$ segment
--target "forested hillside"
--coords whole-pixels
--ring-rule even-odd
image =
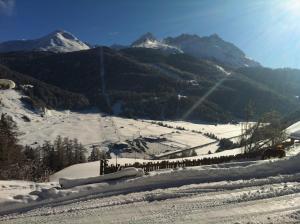
[[[17,83],[19,89],[23,91],[26,95],[31,98],[25,99],[24,97],[24,103],[30,106],[37,107],[45,107],[59,109],[71,109],[75,110],[87,108],[90,106],[88,99],[84,96],[80,94],[67,91],[55,86],[43,82],[39,80],[29,76],[13,71],[2,65],[0,65],[0,78],[8,79],[12,80]]]
[[[183,54],[171,54],[167,55],[158,50],[141,48],[130,48],[117,51],[105,47],[82,51],[60,54],[45,52],[16,52],[0,54],[0,63],[12,69],[49,85],[43,88],[44,92],[53,91],[56,85],[56,92],[61,89],[67,90],[61,96],[71,95],[73,97],[63,97],[66,101],[59,101],[62,108],[79,108],[66,100],[67,98],[72,101],[80,96],[79,104],[86,105],[87,101],[83,96],[87,98],[92,106],[98,106],[105,112],[116,112],[114,108],[118,105],[120,115],[132,117],[143,117],[155,119],[194,119],[213,122],[227,122],[232,120],[243,119],[245,115],[245,107],[251,102],[254,106],[254,117],[271,110],[275,110],[285,114],[298,108],[298,101],[279,89],[273,88],[272,83],[264,82],[251,76],[251,70],[234,70],[209,61],[202,60]],[[53,96],[41,97],[44,103],[53,106],[58,106],[58,101],[47,99]],[[36,95],[44,95],[40,93]]]

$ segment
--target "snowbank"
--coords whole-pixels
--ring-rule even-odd
[[[270,176],[276,176],[280,174],[291,174],[300,172],[300,153],[298,155],[279,160],[270,160],[246,162],[236,162],[205,166],[181,168],[173,170],[169,169],[152,172],[151,171],[149,176],[142,177],[135,180],[133,186],[161,186],[161,187],[176,184],[181,185],[191,183],[200,183],[214,181],[260,178],[264,178]],[[82,170],[80,175],[86,174],[87,179],[83,179],[89,183],[90,180],[98,180],[99,177],[90,177],[87,171],[96,172],[93,169],[99,170],[99,165],[97,161],[92,163],[80,164],[69,167],[55,174],[51,177],[51,181],[55,181],[58,178],[64,178],[68,176],[73,179],[81,169]],[[100,177],[99,181],[106,180],[102,177]],[[108,180],[112,177],[108,176]]]
[[[60,178],[59,180],[59,184],[60,184],[62,188],[71,188],[77,186],[89,184],[98,183],[106,181],[114,180],[122,178],[135,177],[139,177],[144,175],[144,173],[142,169],[138,169],[131,167],[130,168],[126,168],[120,171],[113,173],[100,176],[96,177],[85,178],[79,179],[70,179]]]
[[[297,122],[292,125],[286,129],[286,132],[290,137],[298,139],[300,138],[300,121],[298,122]]]
[[[142,172],[136,169],[123,170],[123,172],[97,177],[83,179],[65,180],[60,181],[63,186],[70,189],[53,189],[39,190],[29,194],[38,196],[35,202],[11,206],[6,206],[0,207],[0,215],[7,214],[18,211],[26,211],[43,206],[60,205],[79,202],[99,198],[108,197],[114,195],[127,194],[135,192],[142,192],[154,190],[198,184],[234,181],[247,181],[247,186],[251,187],[255,182],[255,186],[260,183],[265,184],[283,183],[290,182],[300,182],[300,154],[280,160],[271,160],[247,162],[239,162],[214,165],[175,169],[176,170],[169,169],[153,172],[146,176],[142,176]],[[241,182],[239,187],[243,187],[243,183]],[[124,177],[134,177],[132,178],[122,178]]]
[[[66,168],[62,170],[57,172],[50,176],[50,181],[55,182],[57,182],[60,178],[75,179],[94,177],[100,176],[99,175],[100,164],[99,161],[94,161],[96,162],[91,162],[78,164],[67,167]],[[168,159],[168,161],[181,161],[185,159],[192,159],[190,160],[196,159],[211,158],[216,157],[236,155],[241,153],[243,152],[243,148],[235,148],[237,149],[228,150],[216,153],[191,157],[172,159]],[[129,158],[118,158],[117,163],[121,165],[138,163],[159,162],[164,161],[162,160],[149,160]],[[115,164],[117,159],[113,158],[108,160],[109,165],[110,164]],[[209,147],[203,150],[205,151],[209,151]]]

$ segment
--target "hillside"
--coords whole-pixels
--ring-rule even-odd
[[[58,135],[72,139],[76,138],[80,142],[89,150],[86,156],[89,156],[90,150],[95,146],[106,151],[111,143],[125,143],[128,147],[124,150],[114,151],[111,153],[117,153],[119,157],[140,158],[150,158],[154,155],[202,145],[208,143],[213,143],[213,144],[195,151],[200,155],[206,155],[208,151],[215,152],[218,147],[215,139],[210,138],[204,134],[212,133],[219,138],[229,138],[239,136],[241,131],[241,124],[221,124],[217,125],[196,123],[172,121],[157,121],[138,119],[131,119],[105,115],[98,110],[78,110],[77,112],[66,110],[47,110],[43,113],[28,107],[21,101],[25,97],[21,91],[13,90],[0,90],[0,102],[1,100],[0,114],[6,114],[10,116],[16,124],[20,133],[19,138],[21,145],[28,145],[35,147],[42,144],[46,141],[54,141]],[[144,147],[134,147],[137,149],[130,150],[130,143],[135,142],[143,142]]]
[[[29,107],[37,109],[43,107],[53,108],[58,109],[71,109],[75,110],[82,109],[86,108],[90,106],[89,102],[87,98],[80,94],[71,92],[52,85],[39,80],[32,77],[13,71],[6,67],[0,64],[0,78],[8,79],[12,80],[16,83],[18,87],[28,98],[23,97],[23,102]]]
[[[118,113],[120,115],[132,117],[141,117],[155,119],[195,119],[213,122],[225,122],[244,118],[244,109],[250,101],[254,102],[257,116],[272,109],[285,113],[298,107],[297,101],[288,97],[284,92],[274,90],[266,84],[259,82],[229,68],[225,68],[213,62],[200,60],[185,54],[174,54],[166,55],[155,49],[133,48],[116,51],[109,48],[97,48],[89,50],[59,54],[47,52],[16,52],[0,54],[0,62],[13,70],[68,91],[86,96],[92,105],[100,107],[102,111]]]

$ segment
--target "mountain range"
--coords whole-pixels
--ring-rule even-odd
[[[157,49],[167,54],[180,53],[185,53],[200,59],[205,59],[215,61],[224,65],[236,68],[243,67],[256,67],[261,65],[259,63],[249,58],[237,47],[233,44],[225,41],[215,34],[207,37],[200,37],[196,35],[184,34],[177,37],[168,37],[162,40],[158,40],[154,35],[148,32],[140,37],[129,46],[114,45],[110,47],[115,49],[132,48],[146,48]],[[69,32],[61,30],[57,30],[43,37],[33,40],[17,40],[4,42],[0,44],[0,52],[23,51],[40,51],[63,52],[70,52],[90,49],[93,46],[80,40]]]
[[[22,48],[22,51],[9,51],[4,49],[2,44],[0,56],[0,78],[12,79],[20,86],[28,83],[34,87],[23,91],[30,97],[31,101],[26,100],[25,104],[44,106],[49,108],[78,110],[97,106],[103,111],[109,113],[114,113],[117,107],[119,116],[148,118],[155,119],[189,119],[212,122],[226,122],[245,118],[245,109],[250,102],[254,105],[254,118],[274,109],[284,115],[291,113],[297,118],[297,112],[300,108],[299,100],[300,92],[300,71],[291,69],[271,69],[262,67],[259,63],[247,58],[244,53],[232,44],[226,42],[216,35],[202,38],[194,35],[182,35],[176,38],[167,38],[162,41],[156,39],[152,34],[148,33],[135,41],[129,46],[120,46],[116,49],[107,47],[91,47],[70,34],[65,36],[66,31],[59,31],[46,36],[51,40],[56,37],[68,39],[69,45],[58,41],[53,45],[43,45],[31,44],[40,48]],[[186,53],[193,42],[199,54]],[[67,47],[76,45],[85,47],[76,49]],[[218,58],[210,56],[207,53],[218,54]],[[233,57],[241,58],[233,63]],[[213,51],[215,45],[219,50]]]
[[[224,65],[236,68],[243,67],[258,67],[261,65],[259,63],[247,57],[244,52],[237,47],[231,43],[227,42],[222,39],[216,34],[206,37],[200,37],[197,35],[183,34],[177,37],[168,37],[160,41],[156,38],[150,33],[146,33],[132,44],[131,47],[150,48],[155,49],[159,49],[165,52],[172,53],[185,53],[200,59],[206,59],[218,62]]]

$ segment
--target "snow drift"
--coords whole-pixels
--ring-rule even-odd
[[[77,186],[95,183],[99,183],[105,181],[114,180],[123,178],[134,177],[139,177],[144,175],[144,173],[142,169],[137,169],[133,167],[130,167],[114,173],[108,174],[102,176],[86,178],[76,179],[72,179],[60,178],[59,180],[59,184],[60,184],[62,188],[71,188]]]

